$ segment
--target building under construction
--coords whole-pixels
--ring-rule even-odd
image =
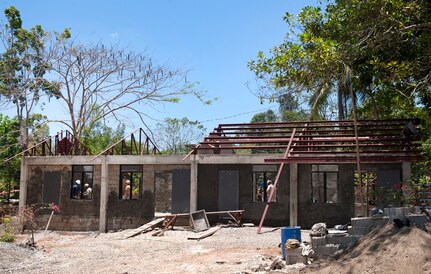
[[[407,120],[360,120],[355,126],[353,121],[329,121],[221,124],[191,150],[188,155],[160,155],[156,146],[142,130],[135,131],[99,155],[93,155],[82,147],[70,134],[59,134],[36,145],[28,150],[22,164],[20,188],[20,206],[53,202],[59,205],[61,212],[54,214],[49,228],[59,230],[94,230],[105,231],[137,227],[153,219],[156,212],[187,213],[200,210],[213,211],[243,210],[242,221],[272,226],[298,225],[307,229],[319,221],[331,225],[348,223],[351,218],[359,215],[366,216],[370,207],[386,207],[389,202],[381,197],[379,190],[397,187],[411,177],[411,163],[421,161],[417,136],[406,136],[402,134]],[[274,191],[268,193],[268,185],[272,181]],[[39,219],[46,223],[49,213]],[[212,221],[223,216],[214,214]]]

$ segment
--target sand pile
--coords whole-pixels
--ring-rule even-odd
[[[415,227],[406,227],[398,228],[392,224],[388,224],[378,230],[372,232],[350,247],[337,253],[331,258],[325,261],[317,262],[309,267],[299,272],[301,273],[382,273],[424,273],[431,274],[431,234],[428,233]]]

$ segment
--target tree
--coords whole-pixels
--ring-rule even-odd
[[[362,106],[367,106],[369,110],[361,115],[377,118],[387,118],[396,114],[391,111],[394,105],[403,110],[404,115],[411,112],[419,102],[430,110],[431,56],[431,17],[429,1],[385,0],[371,1],[349,0],[328,1],[325,13],[318,7],[306,7],[302,9],[297,18],[287,13],[284,18],[291,29],[287,37],[291,38],[271,50],[272,56],[266,58],[263,52],[259,52],[257,60],[249,62],[249,67],[258,78],[278,91],[283,89],[288,92],[299,91],[307,91],[311,94],[310,101],[314,117],[318,112],[319,106],[323,106],[332,97],[336,96],[340,119],[347,117],[352,100],[348,93],[350,83],[356,95],[354,99]],[[261,94],[267,97],[273,94]]]
[[[16,158],[7,162],[3,162],[7,159],[19,153],[21,148],[19,140],[19,132],[20,134],[19,124],[17,119],[12,119],[7,116],[0,115],[0,160],[2,164],[0,166],[0,192],[16,188],[18,185],[20,170],[20,158]]]
[[[281,95],[276,99],[279,104],[280,120],[285,122],[292,121],[304,121],[308,120],[310,116],[305,110],[301,108],[299,101],[299,98],[295,97],[292,93],[286,93]]]
[[[274,122],[281,121],[287,122],[290,121],[304,121],[309,119],[309,114],[305,110],[301,108],[297,98],[290,93],[286,93],[278,96],[276,100],[279,105],[278,114],[272,110],[268,110],[264,112],[258,113],[253,116],[250,123]]]
[[[274,111],[269,109],[270,110],[268,110],[264,112],[258,113],[253,116],[251,120],[251,123],[256,123],[271,122],[275,122],[279,119]]]
[[[166,154],[179,154],[186,153],[191,149],[186,145],[191,145],[196,143],[203,138],[206,130],[198,121],[191,121],[187,118],[178,119],[176,118],[166,118],[163,123],[157,123],[155,131],[155,141],[161,151]]]
[[[114,120],[129,124],[131,115],[136,115],[145,125],[146,112],[149,108],[153,108],[156,103],[170,102],[177,103],[182,95],[192,94],[202,100],[202,93],[194,90],[194,84],[186,82],[186,72],[178,69],[171,69],[166,66],[158,65],[146,54],[129,51],[113,46],[106,46],[102,44],[89,45],[70,42],[58,52],[49,67],[55,72],[56,78],[61,85],[61,92],[58,96],[61,102],[65,107],[70,118],[70,122],[66,121],[59,121],[69,127],[75,137],[79,140],[83,137],[84,130],[91,130],[100,121]]]
[[[3,52],[0,57],[0,95],[3,101],[14,105],[17,119],[20,130],[20,141],[24,149],[28,146],[31,115],[35,106],[43,95],[52,96],[57,96],[59,86],[55,82],[47,80],[45,76],[48,70],[47,63],[52,49],[70,36],[68,29],[60,34],[56,34],[52,35],[44,31],[39,24],[29,30],[22,28],[22,20],[19,12],[16,8],[11,6],[5,10],[5,15],[8,23],[0,25],[1,32],[0,37],[3,47]]]
[[[102,123],[102,121],[97,121],[92,128],[86,128],[83,133],[83,143],[86,148],[90,150],[92,154],[98,154],[103,151],[111,145],[122,138],[124,135],[125,129],[125,125],[121,125],[114,129],[107,126]]]

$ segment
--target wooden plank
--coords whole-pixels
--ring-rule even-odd
[[[227,211],[222,211],[210,212],[206,212],[206,215],[217,214],[227,214],[236,224],[241,225],[242,225],[242,215],[244,211],[245,210],[229,210]]]
[[[161,225],[165,219],[166,218],[158,218],[135,229],[127,233],[124,237],[124,239],[130,238],[147,231],[151,230],[155,227]]]
[[[204,238],[208,237],[212,235],[221,228],[220,226],[216,226],[216,227],[211,228],[206,231],[199,233],[196,234],[188,237],[189,240],[200,240]]]

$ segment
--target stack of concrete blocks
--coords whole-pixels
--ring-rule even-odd
[[[384,208],[384,216],[372,217],[359,217],[351,219],[351,225],[345,235],[342,235],[342,233],[328,234],[324,236],[316,237],[311,237],[311,244],[314,251],[314,259],[321,257],[329,256],[336,252],[339,248],[343,248],[358,241],[362,237],[366,235],[377,227],[382,227],[388,223],[392,223],[393,220],[397,218],[402,220],[407,217],[411,224],[421,229],[426,230],[427,215],[423,214],[419,214],[419,207],[401,207],[399,208]]]
[[[340,248],[340,244],[328,243],[328,236],[317,236],[319,237],[312,236],[311,238],[310,236],[312,248],[314,252],[313,259],[318,259],[320,258],[329,256],[333,254]]]
[[[329,256],[333,254],[338,250],[356,242],[362,237],[367,234],[375,228],[380,227],[384,225],[389,221],[389,217],[363,217],[359,218],[352,218],[351,221],[352,226],[348,228],[347,234],[340,231],[334,234],[330,233],[326,235],[318,237],[311,237],[311,244],[314,251],[314,255],[313,258],[316,259]]]
[[[299,263],[303,263],[306,264],[307,262],[307,258],[303,256],[302,255],[302,248],[300,247],[292,250],[290,249],[285,249],[285,255],[286,253],[285,260],[287,265]]]
[[[381,216],[377,217],[362,217],[352,218],[351,221],[351,227],[349,227],[348,232],[349,235],[365,236],[366,235],[373,230],[378,227],[382,227],[390,221],[389,217],[385,216]]]
[[[420,213],[420,208],[418,207],[397,207],[395,208],[385,208],[384,210],[384,214],[389,217],[389,220],[392,221],[395,219],[399,219],[402,220],[405,218],[409,220],[411,225],[413,225],[421,229],[426,231],[426,226],[425,224],[428,220],[426,215]]]

